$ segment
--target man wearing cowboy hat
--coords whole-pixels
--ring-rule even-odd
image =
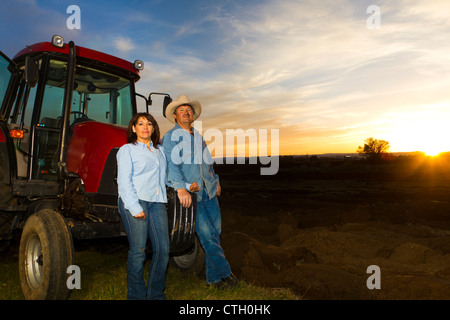
[[[214,172],[212,164],[213,160],[202,136],[196,129],[192,127],[192,123],[200,116],[202,109],[201,104],[197,101],[190,101],[186,95],[181,95],[164,109],[164,116],[171,122],[176,125],[163,136],[162,143],[168,164],[167,171],[169,184],[176,190],[181,203],[185,207],[189,207],[193,201],[188,191],[196,192],[197,198],[197,208],[196,233],[205,252],[206,276],[206,283],[220,288],[238,285],[238,281],[232,273],[220,244],[221,224],[221,218],[220,209],[217,197],[221,191],[218,175]]]

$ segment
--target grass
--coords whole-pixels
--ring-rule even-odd
[[[73,289],[69,300],[125,300],[127,292],[126,279],[126,269],[127,251],[125,247],[114,250],[102,250],[98,248],[75,251],[75,260],[81,271],[81,289]],[[234,289],[222,290],[207,286],[203,278],[187,274],[175,267],[170,266],[168,270],[165,291],[167,300],[295,300],[300,298],[286,288],[265,288],[241,281],[240,285]],[[20,285],[17,263],[18,259],[17,252],[13,253],[9,252],[6,256],[0,258],[0,300],[24,300]],[[149,261],[146,265],[146,278],[149,268]]]
[[[18,259],[18,255],[9,256],[5,257],[0,256],[0,300],[20,300],[24,299],[21,288],[19,280]]]

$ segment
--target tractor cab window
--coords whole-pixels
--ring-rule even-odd
[[[47,69],[42,99],[41,108],[36,126],[34,132],[34,140],[31,175],[31,179],[54,180],[58,179],[57,173],[59,157],[59,151],[62,122],[64,99],[64,94],[67,68],[66,63],[50,61]]]
[[[133,109],[132,98],[130,88],[130,81],[115,75],[85,67],[78,67],[76,71],[75,86],[73,96],[72,114],[74,118],[75,123],[80,121],[91,120],[112,124],[127,125],[133,114]]]
[[[127,125],[133,114],[133,104],[129,80],[109,73],[78,65],[76,71],[72,101],[70,124],[73,125],[80,122],[87,121],[95,121],[112,124]],[[62,122],[62,113],[67,64],[65,62],[52,60],[47,71],[48,76],[41,113],[46,117],[41,116],[41,125],[61,128]]]
[[[126,126],[133,115],[133,97],[131,93],[131,81],[107,72],[97,70],[88,66],[77,65],[76,70],[70,117],[70,128],[79,123],[89,121],[95,121]],[[46,76],[41,109],[36,126],[32,178],[37,179],[56,180],[59,157],[60,139],[63,121],[64,94],[66,83],[67,63],[59,60],[50,60],[47,67]]]
[[[16,153],[17,165],[17,176],[20,177],[26,178],[28,173],[28,163],[31,144],[30,143],[31,121],[36,95],[36,87],[30,87],[23,78],[20,82],[16,97],[13,106],[12,111],[8,119],[7,123],[10,130],[15,129],[23,130],[23,138],[13,138]]]
[[[5,96],[11,74],[9,70],[8,71],[8,67],[10,63],[6,57],[0,51],[0,107],[2,106],[3,100]]]

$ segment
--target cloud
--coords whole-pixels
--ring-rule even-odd
[[[240,44],[222,55],[232,61],[240,61],[237,67],[228,72],[224,72],[222,79],[235,84],[236,92],[245,92],[252,102],[273,115],[273,119],[278,119],[277,110],[267,108],[267,91],[273,94],[272,102],[285,110],[284,114],[299,119],[306,117],[313,123],[322,122],[331,128],[360,123],[373,131],[373,126],[364,125],[366,119],[356,116],[379,118],[391,108],[407,103],[418,96],[422,88],[438,86],[442,90],[442,83],[448,83],[447,73],[438,73],[441,68],[448,69],[447,42],[442,38],[445,34],[432,28],[423,28],[426,22],[431,21],[433,16],[423,2],[417,2],[414,10],[409,6],[405,12],[401,6],[394,8],[390,6],[389,19],[383,19],[382,29],[376,33],[366,28],[366,16],[354,12],[365,12],[365,7],[351,5],[350,1],[341,3],[339,9],[330,2],[321,2],[320,6],[312,2],[283,2],[272,3],[253,8],[251,16],[244,12],[248,19],[219,20],[233,30],[234,37],[240,37]],[[422,94],[423,104],[434,97]],[[322,108],[309,112],[311,103]],[[286,116],[282,123],[289,123]],[[301,137],[308,136],[308,129]],[[278,86],[287,89],[277,91]],[[442,32],[442,26],[435,27]],[[254,116],[260,117],[261,111]]]
[[[170,31],[163,37],[154,37],[144,44],[133,45],[133,41],[124,36],[115,46],[125,54],[134,48],[144,54],[146,66],[138,87],[142,91],[156,91],[169,92],[174,98],[183,93],[201,101],[204,106],[202,117],[205,128],[279,128],[281,137],[285,139],[286,148],[293,145],[301,146],[300,152],[307,152],[308,142],[315,151],[318,147],[340,148],[345,144],[352,152],[368,135],[387,134],[392,122],[384,118],[398,108],[441,101],[446,98],[444,89],[450,81],[447,75],[450,68],[446,36],[450,30],[445,15],[447,4],[441,1],[379,1],[382,16],[380,30],[369,30],[366,25],[369,2],[336,1],[293,1],[283,0],[246,3],[229,2],[205,6],[200,15],[178,22],[149,19],[153,25],[164,26]],[[160,112],[154,105],[153,109],[159,116]]]
[[[130,38],[120,37],[118,37],[118,38],[114,40],[114,46],[116,50],[118,50],[121,55],[125,55],[129,52],[133,50],[134,50],[135,46]]]
[[[392,114],[448,101],[446,89],[450,83],[450,44],[448,40],[450,21],[447,17],[450,5],[447,0],[405,0],[393,1],[381,0],[376,3],[381,9],[381,29],[369,30],[366,24],[369,14],[365,11],[372,1],[299,0],[231,1],[209,2],[201,7],[179,3],[176,10],[162,2],[157,1],[158,7],[148,3],[138,11],[115,3],[110,11],[99,13],[93,3],[81,3],[83,27],[79,33],[70,33],[64,29],[67,16],[64,10],[59,12],[30,0],[9,1],[7,14],[0,12],[0,22],[3,30],[12,24],[24,40],[38,38],[48,40],[60,24],[65,34],[79,38],[81,44],[132,60],[143,59],[146,65],[141,80],[137,84],[138,92],[148,95],[152,91],[169,93],[175,98],[182,93],[199,100],[204,104],[204,127],[227,128],[279,128],[283,149],[297,146],[300,153],[308,152],[308,143],[314,151],[325,145],[333,152],[345,145],[352,151],[368,136],[387,135],[398,118],[392,118]],[[31,22],[27,24],[17,23],[13,18],[21,13],[22,20]],[[164,124],[159,106],[151,107]]]

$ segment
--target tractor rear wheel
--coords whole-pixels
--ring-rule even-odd
[[[181,255],[172,256],[171,261],[173,265],[174,265],[182,271],[193,275],[200,276],[204,275],[205,269],[205,256],[204,251],[196,235],[195,240],[193,246],[186,252]]]
[[[22,290],[26,299],[33,300],[57,300],[68,299],[71,291],[68,287],[66,282],[68,277],[67,268],[73,264],[74,256],[74,251],[71,233],[62,215],[55,211],[48,209],[44,209],[32,214],[27,220],[21,238],[19,252],[19,273]]]

